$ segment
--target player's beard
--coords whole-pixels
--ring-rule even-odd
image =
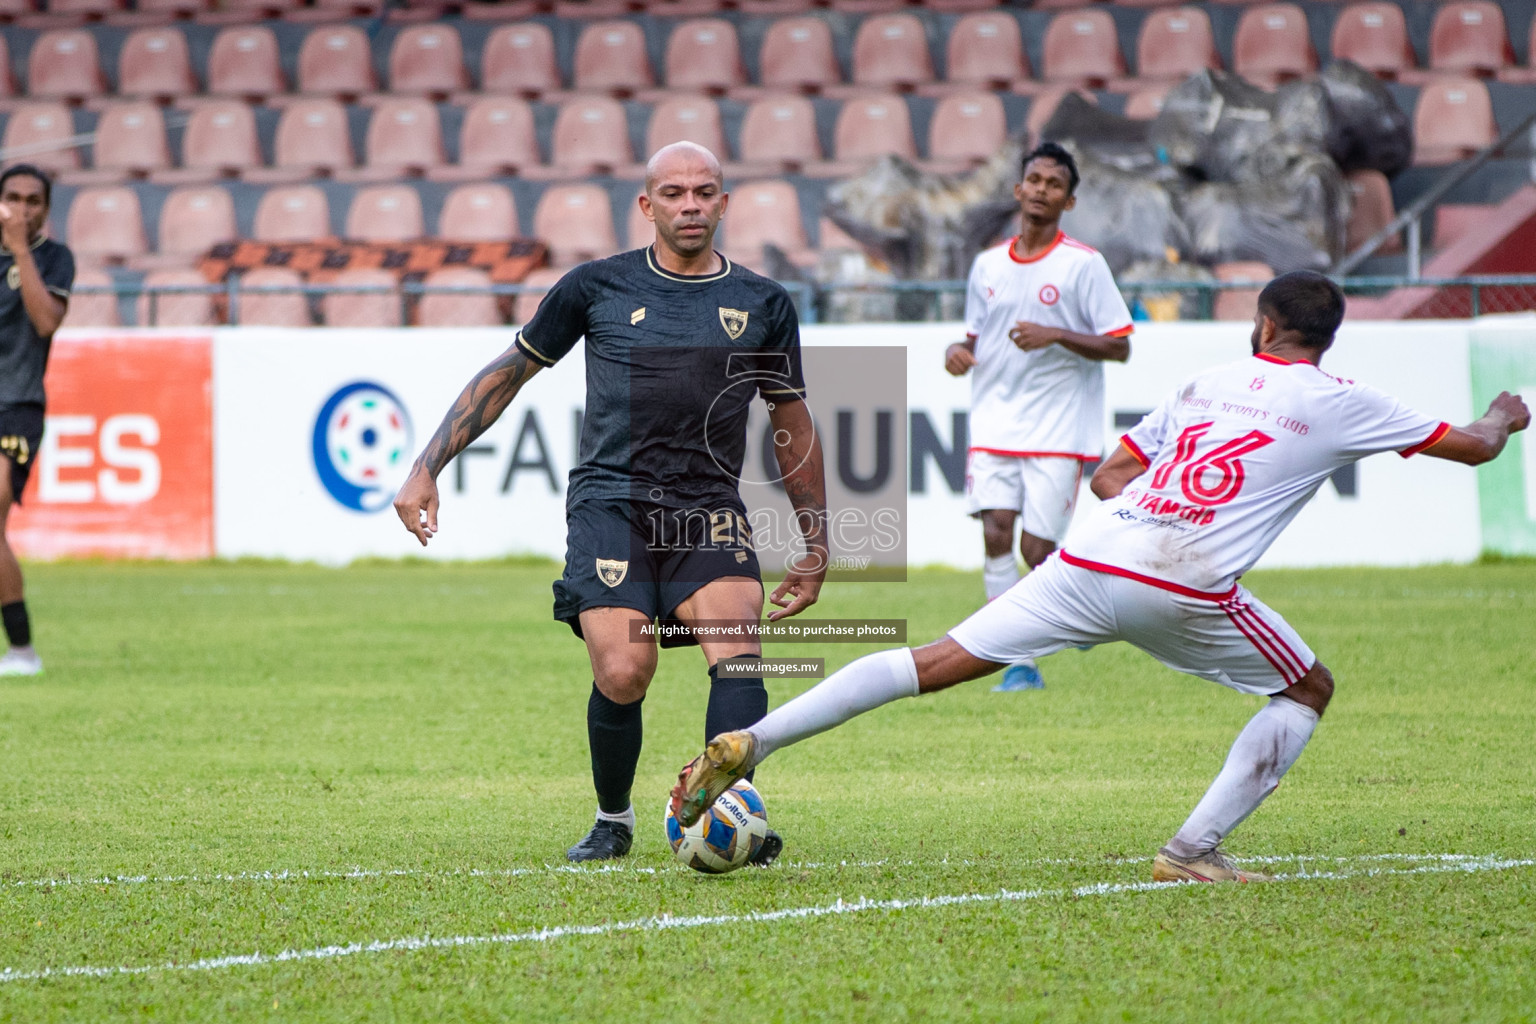
[[[694,257],[710,250],[712,246],[717,226],[704,221],[705,232],[694,238],[685,237],[681,233],[681,228],[695,225],[700,222],[691,222],[680,225],[674,230],[663,232],[666,242],[675,252],[684,257]]]

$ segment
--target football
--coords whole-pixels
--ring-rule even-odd
[[[718,798],[711,808],[690,827],[685,828],[675,819],[669,799],[665,814],[665,831],[675,856],[684,864],[700,872],[715,874],[731,872],[744,865],[760,848],[768,832],[765,804],[760,793],[747,780],[740,780]]]

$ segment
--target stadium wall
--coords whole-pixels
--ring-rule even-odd
[[[564,478],[575,458],[584,393],[580,349],[531,384],[505,417],[442,474],[441,533],[425,551],[399,526],[389,505],[396,484],[465,381],[510,340],[507,330],[302,330],[239,328],[202,333],[61,332],[49,372],[49,431],[10,533],[23,555],[186,558],[255,556],[342,563],[361,557],[487,558],[520,553],[562,555]],[[1520,435],[1502,460],[1476,472],[1435,460],[1375,456],[1327,483],[1265,558],[1264,566],[1403,565],[1472,560],[1482,549],[1536,555],[1536,447]],[[878,399],[832,429],[818,411],[829,473],[906,498],[906,551],[909,564],[980,565],[980,532],[963,515],[963,435],[970,385],[941,371],[943,347],[961,333],[957,324],[807,326],[806,346],[850,349],[906,348],[906,413],[891,402],[888,461],[907,469],[876,481]],[[1475,321],[1348,324],[1325,362],[1327,372],[1368,382],[1427,412],[1464,424],[1502,387],[1536,400],[1536,318]],[[1111,440],[1195,371],[1248,354],[1246,324],[1140,324],[1130,364],[1107,368],[1107,436]],[[841,374],[824,385],[812,378],[813,398],[857,406],[864,382]]]

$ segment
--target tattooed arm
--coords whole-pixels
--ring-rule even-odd
[[[771,621],[797,614],[816,602],[829,565],[826,498],[822,451],[809,410],[802,399],[775,401],[770,412],[770,420],[776,436],[784,435],[788,440],[775,448],[784,485],[795,513],[796,521],[806,544],[806,551],[768,599],[781,610],[768,614]]]
[[[436,532],[439,500],[436,478],[445,466],[486,430],[501,415],[521,388],[541,368],[514,344],[475,375],[463,390],[414,464],[408,477],[395,498],[394,507],[405,526],[424,546]]]

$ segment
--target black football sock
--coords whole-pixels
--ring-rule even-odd
[[[618,704],[601,693],[594,682],[589,701],[587,717],[593,779],[600,810],[609,814],[621,814],[630,807],[630,796],[643,739],[642,714],[643,697],[630,704]]]
[[[721,733],[745,729],[762,719],[768,713],[768,695],[760,671],[756,676],[719,678],[718,665],[709,668],[711,683],[706,713],[705,744]],[[743,655],[731,660],[760,659],[757,655]],[[754,772],[749,771],[744,777],[750,782]]]
[[[0,619],[3,619],[3,625],[11,646],[18,647],[29,646],[31,642],[30,623],[24,600],[0,606]]]

